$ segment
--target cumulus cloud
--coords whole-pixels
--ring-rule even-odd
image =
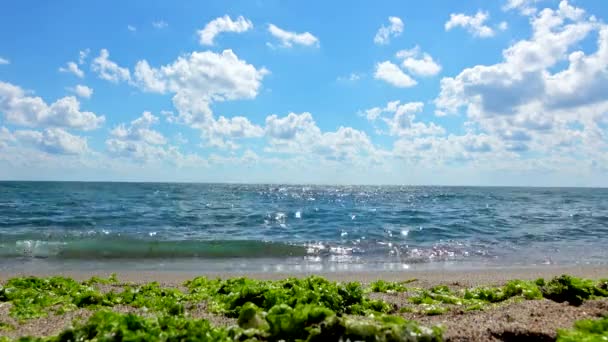
[[[79,55],[78,62],[80,65],[84,64],[90,53],[90,49],[86,48],[88,49],[81,50],[79,51]]]
[[[291,113],[286,116],[281,118],[275,114],[271,115],[266,118],[266,135],[272,139],[285,140],[292,140],[299,134],[310,132],[315,134],[319,132],[318,128],[310,113],[305,112],[301,114]]]
[[[225,50],[221,53],[215,53],[210,51],[200,52],[193,52],[188,55],[181,56],[173,63],[156,68],[151,66],[144,60],[138,62],[135,68],[134,77],[137,84],[143,91],[161,93],[174,93],[173,102],[178,111],[176,120],[194,127],[204,130],[213,119],[213,115],[210,108],[211,103],[231,100],[255,98],[260,90],[262,78],[269,72],[264,68],[258,69],[252,65],[242,60],[231,50]]]
[[[416,114],[422,112],[424,108],[424,103],[420,102],[412,102],[402,103],[399,100],[388,102],[385,107],[375,107],[364,111],[363,113],[369,121],[373,122],[380,118],[388,126],[388,134],[395,136],[412,136],[435,135],[441,135],[445,134],[445,130],[441,127],[432,122],[428,124],[416,121]]]
[[[590,55],[587,55],[581,51],[572,52],[568,57],[569,64],[568,68],[547,77],[546,82],[547,99],[546,103],[549,108],[570,108],[607,101],[608,87],[608,26],[603,26],[599,32],[597,44],[598,48],[596,52]]]
[[[398,66],[393,63],[389,61],[385,61],[376,64],[374,76],[375,80],[376,79],[382,80],[396,87],[405,88],[414,86],[418,83],[408,75],[401,70]]]
[[[263,127],[253,124],[248,118],[240,116],[229,118],[221,116],[216,120],[212,120],[208,128],[203,131],[203,136],[207,138],[210,146],[233,149],[238,148],[237,144],[233,142],[233,139],[252,138],[260,137],[264,135]]]
[[[147,111],[143,112],[142,116],[134,120],[127,127],[125,124],[121,124],[113,129],[110,133],[111,136],[123,140],[141,141],[148,144],[157,145],[164,145],[167,141],[166,139],[162,134],[157,131],[150,129],[150,127],[158,122],[158,118]]]
[[[493,29],[485,24],[490,15],[487,12],[479,11],[473,16],[470,16],[462,13],[458,14],[451,14],[449,20],[445,24],[445,30],[449,31],[457,27],[461,27],[465,29],[475,37],[484,38],[492,37],[495,34]]]
[[[31,96],[27,95],[25,91],[19,87],[6,82],[0,82],[0,113],[4,114],[5,121],[18,125],[34,127],[54,126],[54,127],[80,129],[83,130],[92,130],[97,128],[102,125],[105,120],[105,116],[99,116],[92,112],[85,111],[81,111],[79,101],[73,96],[64,97],[49,105],[41,97]]]
[[[10,61],[8,59],[1,57],[0,58],[0,65],[6,65],[10,64]]]
[[[464,70],[454,78],[444,78],[441,82],[441,92],[436,102],[440,108],[453,112],[460,107],[474,102],[486,116],[494,114],[513,114],[521,106],[542,98],[546,94],[548,82],[560,79],[573,70],[553,75],[548,73],[548,69],[560,61],[566,59],[568,50],[583,39],[598,25],[584,20],[575,20],[567,26],[565,21],[580,18],[580,10],[572,7],[566,1],[562,1],[558,10],[546,9],[532,19],[533,34],[531,39],[518,41],[503,51],[504,62],[489,66],[479,65]],[[583,52],[575,52],[571,57],[570,69],[576,66],[576,60],[582,60]],[[591,58],[597,62],[602,56],[595,56],[600,58]],[[581,92],[576,92],[581,96],[587,96]],[[601,47],[597,52],[601,54]]]
[[[207,140],[207,145],[223,148],[238,148],[237,144],[231,140],[236,139],[258,137],[262,135],[262,129],[250,122],[247,118],[238,116],[230,118],[222,117],[216,120],[210,107],[212,103],[240,99],[251,99],[256,97],[261,86],[261,81],[268,72],[265,68],[258,68],[242,60],[231,50],[225,50],[221,53],[215,53],[210,51],[196,52],[180,57],[173,63],[156,68],[151,66],[146,60],[139,61],[136,65],[134,73],[135,84],[145,91],[166,94],[173,94],[173,103],[178,113],[169,115],[168,121],[182,123],[200,130],[203,138]]]
[[[73,88],[68,89],[73,92],[78,96],[82,98],[90,98],[92,95],[94,91],[93,89],[87,86],[83,85],[77,85]]]
[[[120,66],[115,62],[109,59],[110,55],[108,49],[101,49],[99,56],[94,59],[91,64],[91,70],[97,73],[98,77],[105,80],[115,83],[131,80],[131,75],[129,69]]]
[[[177,147],[168,144],[167,140],[163,134],[151,128],[159,122],[158,117],[146,111],[138,118],[132,121],[128,124],[120,124],[110,131],[110,136],[105,142],[108,153],[113,156],[125,158],[132,161],[143,163],[155,161],[164,161],[172,163],[178,163],[188,158],[199,158],[195,156],[186,156],[181,153]]]
[[[397,140],[394,145],[393,150],[394,157],[405,160],[420,167],[431,167],[437,171],[443,165],[448,166],[470,164],[477,166],[496,168],[502,160],[517,161],[517,156],[502,145],[498,139],[486,134],[467,133],[463,135],[429,136],[417,137]]]
[[[18,130],[13,133],[15,140],[24,145],[36,148],[37,149],[52,154],[56,154],[77,155],[86,153],[88,151],[88,147],[86,138],[73,135],[60,128],[48,128],[41,132],[30,130]]]
[[[563,153],[583,154],[590,158],[598,158],[597,153],[607,147],[604,130],[597,125],[596,118],[608,112],[608,99],[605,95],[608,90],[608,26],[599,22],[592,16],[587,16],[583,10],[570,5],[568,1],[562,0],[556,9],[546,8],[533,14],[531,20],[532,32],[531,37],[517,42],[503,51],[503,62],[491,65],[478,65],[464,70],[454,77],[444,78],[441,82],[441,91],[435,102],[439,114],[454,114],[465,108],[469,122],[503,142],[505,150],[520,153],[533,149],[538,153],[550,154],[556,151]],[[576,50],[579,43],[588,37],[591,32],[597,32],[597,50],[590,54]]]
[[[526,15],[532,15],[536,13],[538,9],[534,5],[541,0],[507,0],[503,8],[504,11],[514,10],[518,10],[521,14]]]
[[[161,133],[149,127],[157,122],[157,118],[153,115],[144,113],[141,117],[133,121],[128,125],[123,124],[117,127],[111,132],[111,136],[105,142],[107,154],[114,158],[119,158],[125,161],[140,164],[165,163],[179,167],[184,166],[194,166],[199,167],[207,165],[207,161],[196,154],[185,154],[181,152],[177,146],[169,145],[166,139]]]
[[[407,70],[411,73],[420,76],[432,76],[436,75],[440,72],[442,68],[440,64],[435,61],[428,53],[421,51],[419,46],[415,46],[413,49],[407,50],[402,50],[396,53],[397,58],[403,59],[402,67]]]
[[[70,73],[80,78],[84,78],[84,73],[75,62],[71,62],[67,62],[65,67],[61,67],[60,66],[59,71],[65,73]]]
[[[197,32],[199,36],[199,42],[203,45],[213,45],[216,36],[223,32],[243,33],[253,28],[253,23],[249,20],[242,16],[237,17],[237,19],[233,21],[230,16],[224,15],[223,17],[219,17],[207,23],[205,27]]]
[[[288,31],[280,28],[273,24],[268,24],[268,30],[271,35],[279,40],[282,46],[288,48],[293,47],[293,45],[312,46],[319,46],[319,39],[313,35],[309,32],[299,33]]]
[[[402,34],[404,27],[404,23],[399,17],[393,16],[388,17],[389,25],[387,26],[381,26],[377,32],[374,38],[374,43],[380,45],[387,45],[390,41],[391,37],[396,37]]]
[[[266,118],[265,135],[269,140],[270,146],[265,150],[269,152],[302,155],[309,157],[320,157],[326,160],[351,162],[366,158],[374,158],[379,152],[374,146],[366,133],[349,127],[339,127],[335,132],[322,132],[309,112],[299,113],[290,113],[286,116],[282,117],[273,114]]]
[[[5,148],[14,140],[13,134],[9,131],[9,129],[3,126],[1,127],[0,128],[0,149]]]

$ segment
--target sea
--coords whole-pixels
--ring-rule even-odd
[[[154,271],[163,270],[206,272],[292,272],[389,271],[561,265],[605,265],[608,261],[608,189],[578,188],[458,187],[428,186],[341,186],[319,185],[56,182],[0,182],[0,270],[10,272],[128,270]]]

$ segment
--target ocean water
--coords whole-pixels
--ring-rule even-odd
[[[466,267],[604,264],[608,261],[608,189],[465,187],[265,185],[140,183],[24,182],[0,182],[0,270],[59,270],[116,268],[189,270],[196,271],[292,271],[389,270]]]

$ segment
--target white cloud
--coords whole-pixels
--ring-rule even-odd
[[[77,85],[73,88],[68,89],[72,91],[78,96],[82,98],[90,98],[94,92],[93,89],[87,86],[83,85]]]
[[[91,64],[91,69],[98,74],[99,78],[115,83],[123,81],[130,81],[131,77],[129,69],[120,66],[116,63],[109,59],[110,55],[108,49],[101,49],[99,56],[94,59]]]
[[[71,73],[80,78],[84,78],[84,72],[77,66],[79,65],[74,62],[68,62],[65,67],[60,67],[58,71],[66,73]]]
[[[319,39],[310,33],[309,32],[299,33],[287,31],[280,28],[273,24],[268,24],[268,30],[271,35],[278,39],[283,47],[291,48],[293,45],[314,46],[319,46]]]
[[[582,9],[571,6],[568,1],[562,0],[557,9],[544,9],[531,16],[532,33],[530,38],[516,42],[503,51],[503,61],[493,65],[478,65],[464,70],[455,77],[441,80],[441,92],[435,102],[439,113],[453,114],[464,108],[470,124],[477,129],[502,142],[503,150],[515,153],[524,153],[530,150],[546,158],[565,157],[579,158],[583,156],[588,160],[599,160],[601,151],[608,149],[606,130],[597,125],[597,118],[608,112],[608,99],[605,95],[608,91],[608,26],[599,22],[591,16],[587,17]],[[598,31],[597,50],[589,54],[577,50],[580,43],[594,31]]]
[[[397,52],[396,56],[403,59],[402,65],[405,69],[414,74],[420,76],[432,76],[436,75],[440,72],[442,68],[440,64],[435,61],[429,54],[425,52],[421,52],[419,46],[415,46],[413,49],[407,50],[402,50]]]
[[[504,62],[489,66],[478,65],[464,70],[455,78],[444,78],[441,82],[441,92],[436,103],[440,108],[452,113],[460,107],[473,101],[479,106],[481,111],[487,115],[494,114],[512,114],[521,106],[540,98],[545,93],[547,77],[547,70],[561,60],[566,59],[568,50],[587,36],[598,25],[582,20],[565,25],[565,21],[574,13],[580,13],[576,9],[569,6],[567,1],[562,1],[558,10],[545,9],[532,19],[533,34],[531,40],[521,40],[503,51]]]
[[[137,30],[137,28],[135,26],[131,25],[127,25],[127,27],[128,31],[132,32],[136,32]]]
[[[272,139],[285,140],[293,140],[297,135],[308,132],[315,133],[320,132],[316,126],[311,114],[307,112],[301,114],[291,113],[282,118],[279,117],[275,114],[271,115],[266,118],[266,135]]]
[[[158,118],[149,112],[143,112],[141,116],[127,124],[121,124],[117,126],[110,132],[110,136],[106,141],[106,147],[109,154],[113,156],[125,158],[130,161],[134,161],[140,163],[146,163],[156,161],[163,161],[175,164],[179,164],[190,161],[194,161],[200,164],[205,162],[195,155],[183,155],[176,146],[168,145],[168,141],[163,134],[151,128],[159,122]]]
[[[221,137],[238,138],[245,138],[260,137],[264,135],[264,132],[262,128],[253,124],[245,117],[240,116],[228,118],[221,116],[213,123],[213,134]]]
[[[160,132],[150,129],[151,126],[158,123],[158,118],[147,111],[143,112],[142,116],[134,120],[127,126],[122,124],[114,128],[110,133],[112,137],[122,140],[139,141],[147,144],[156,145],[162,145],[166,144],[167,140]]]
[[[361,79],[363,75],[361,73],[357,73],[353,72],[346,76],[339,76],[337,79],[337,81],[342,82],[355,82]]]
[[[264,130],[259,126],[253,124],[245,117],[239,116],[230,118],[226,118],[221,115],[217,120],[213,119],[205,130],[203,130],[203,137],[207,139],[209,147],[210,146],[221,148],[235,149],[239,147],[232,139],[253,138],[264,136]]]
[[[317,125],[310,113],[305,112],[300,114],[291,113],[284,117],[279,117],[273,114],[266,118],[265,136],[269,139],[270,145],[266,150],[268,152],[301,155],[310,158],[320,157],[326,160],[339,161],[356,161],[362,158],[373,158],[378,152],[374,147],[366,133],[349,127],[340,127],[334,132],[322,132]]]
[[[518,10],[521,14],[526,15],[532,15],[538,12],[534,4],[541,1],[539,0],[507,0],[505,5],[503,7],[504,11],[514,10]]]
[[[384,81],[394,86],[404,88],[415,86],[418,83],[408,75],[401,70],[398,66],[389,61],[385,61],[377,64],[375,69],[374,78]]]
[[[547,77],[546,80],[546,105],[550,108],[568,108],[608,101],[608,26],[603,26],[599,32],[597,44],[598,48],[594,54],[588,55],[581,51],[577,51],[573,52],[568,56],[569,64],[568,68]]]
[[[0,126],[0,149],[7,148],[8,144],[14,141],[14,137],[12,133],[6,127],[2,126],[1,128]]]
[[[226,32],[243,33],[253,28],[253,23],[249,20],[242,16],[239,16],[234,22],[229,15],[224,15],[223,17],[219,17],[211,21],[201,30],[197,31],[200,44],[205,45],[213,45],[215,37],[222,32]]]
[[[387,45],[390,41],[391,37],[396,37],[402,34],[404,27],[404,23],[399,17],[391,16],[388,18],[389,26],[381,26],[377,32],[374,38],[374,43],[380,45]]]
[[[78,129],[85,130],[92,130],[97,128],[102,125],[105,120],[105,116],[97,116],[94,112],[81,111],[79,101],[73,96],[64,97],[49,105],[40,97],[28,96],[20,87],[4,82],[0,82],[0,113],[3,113],[6,121],[18,125],[36,127],[47,126]]]
[[[63,154],[74,155],[83,154],[89,151],[86,138],[73,135],[60,128],[48,128],[41,132],[30,130],[19,130],[14,132],[15,140],[24,145],[33,147],[42,151],[52,154]]]
[[[374,122],[380,118],[389,128],[388,134],[395,136],[413,136],[436,135],[441,135],[445,134],[445,130],[441,127],[432,122],[428,124],[415,121],[416,114],[422,112],[425,104],[421,102],[410,102],[401,104],[401,101],[389,101],[384,108],[376,107],[363,111],[363,113],[369,121]],[[389,116],[384,115],[389,113]]]
[[[0,65],[6,65],[10,64],[10,61],[8,59],[1,57],[0,58]]]
[[[160,21],[154,21],[152,24],[153,27],[157,29],[163,29],[169,26],[167,22],[163,20],[158,20]]]
[[[378,107],[373,107],[375,108],[371,108],[364,111],[363,114],[369,122],[370,121],[374,121],[382,114],[383,110],[382,108]]]
[[[188,139],[180,132],[178,132],[173,138],[176,144],[181,145],[187,144],[188,143]]]
[[[87,59],[90,52],[90,49],[87,48],[87,49],[79,51],[79,56],[78,63],[81,65],[85,63],[86,59]]]
[[[143,91],[162,93],[174,93],[173,102],[179,113],[177,120],[196,128],[204,129],[211,122],[213,117],[210,108],[210,103],[240,99],[250,99],[256,97],[261,86],[261,81],[268,72],[265,68],[258,69],[242,60],[231,50],[225,50],[221,53],[215,53],[210,51],[200,52],[194,52],[188,55],[181,56],[173,63],[157,68],[152,67],[144,60],[138,62],[135,68],[134,76],[137,84]]]
[[[487,168],[497,168],[502,161],[507,160],[511,162],[518,157],[514,154],[506,150],[502,144],[495,138],[486,134],[479,134],[467,133],[463,135],[431,136],[417,137],[397,140],[394,145],[393,152],[395,157],[406,160],[413,165],[422,168],[428,168],[433,169],[436,173],[440,171],[442,166],[447,166],[452,169],[455,165],[464,164],[469,164],[476,168],[482,167]]]
[[[458,14],[451,14],[449,21],[445,23],[445,30],[448,31],[456,27],[461,27],[465,29],[475,37],[486,38],[494,36],[494,32],[492,28],[484,24],[489,17],[489,14],[486,12],[478,11],[474,16],[470,16],[462,13]]]
[[[221,53],[207,52],[194,52],[189,55],[179,57],[174,63],[157,68],[151,67],[146,60],[138,62],[135,68],[134,77],[138,86],[145,91],[161,93],[173,93],[173,103],[179,114],[167,116],[169,121],[183,123],[200,130],[203,137],[210,146],[234,148],[239,147],[231,139],[258,137],[262,135],[262,129],[243,117],[236,117],[230,118],[222,117],[215,119],[210,107],[212,103],[240,99],[251,99],[256,97],[261,86],[262,79],[269,72],[264,68],[257,69],[252,65],[240,59],[230,50],[225,50]]]
[[[509,27],[508,23],[505,21],[503,21],[499,23],[498,28],[498,29],[502,31],[506,31]]]

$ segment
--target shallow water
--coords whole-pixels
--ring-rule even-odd
[[[43,267],[105,267],[109,265],[149,269],[164,268],[214,270],[306,271],[427,268],[562,264],[606,264],[608,254],[608,189],[548,188],[433,187],[248,185],[209,184],[21,182],[0,182],[0,269],[14,269],[37,265]]]

